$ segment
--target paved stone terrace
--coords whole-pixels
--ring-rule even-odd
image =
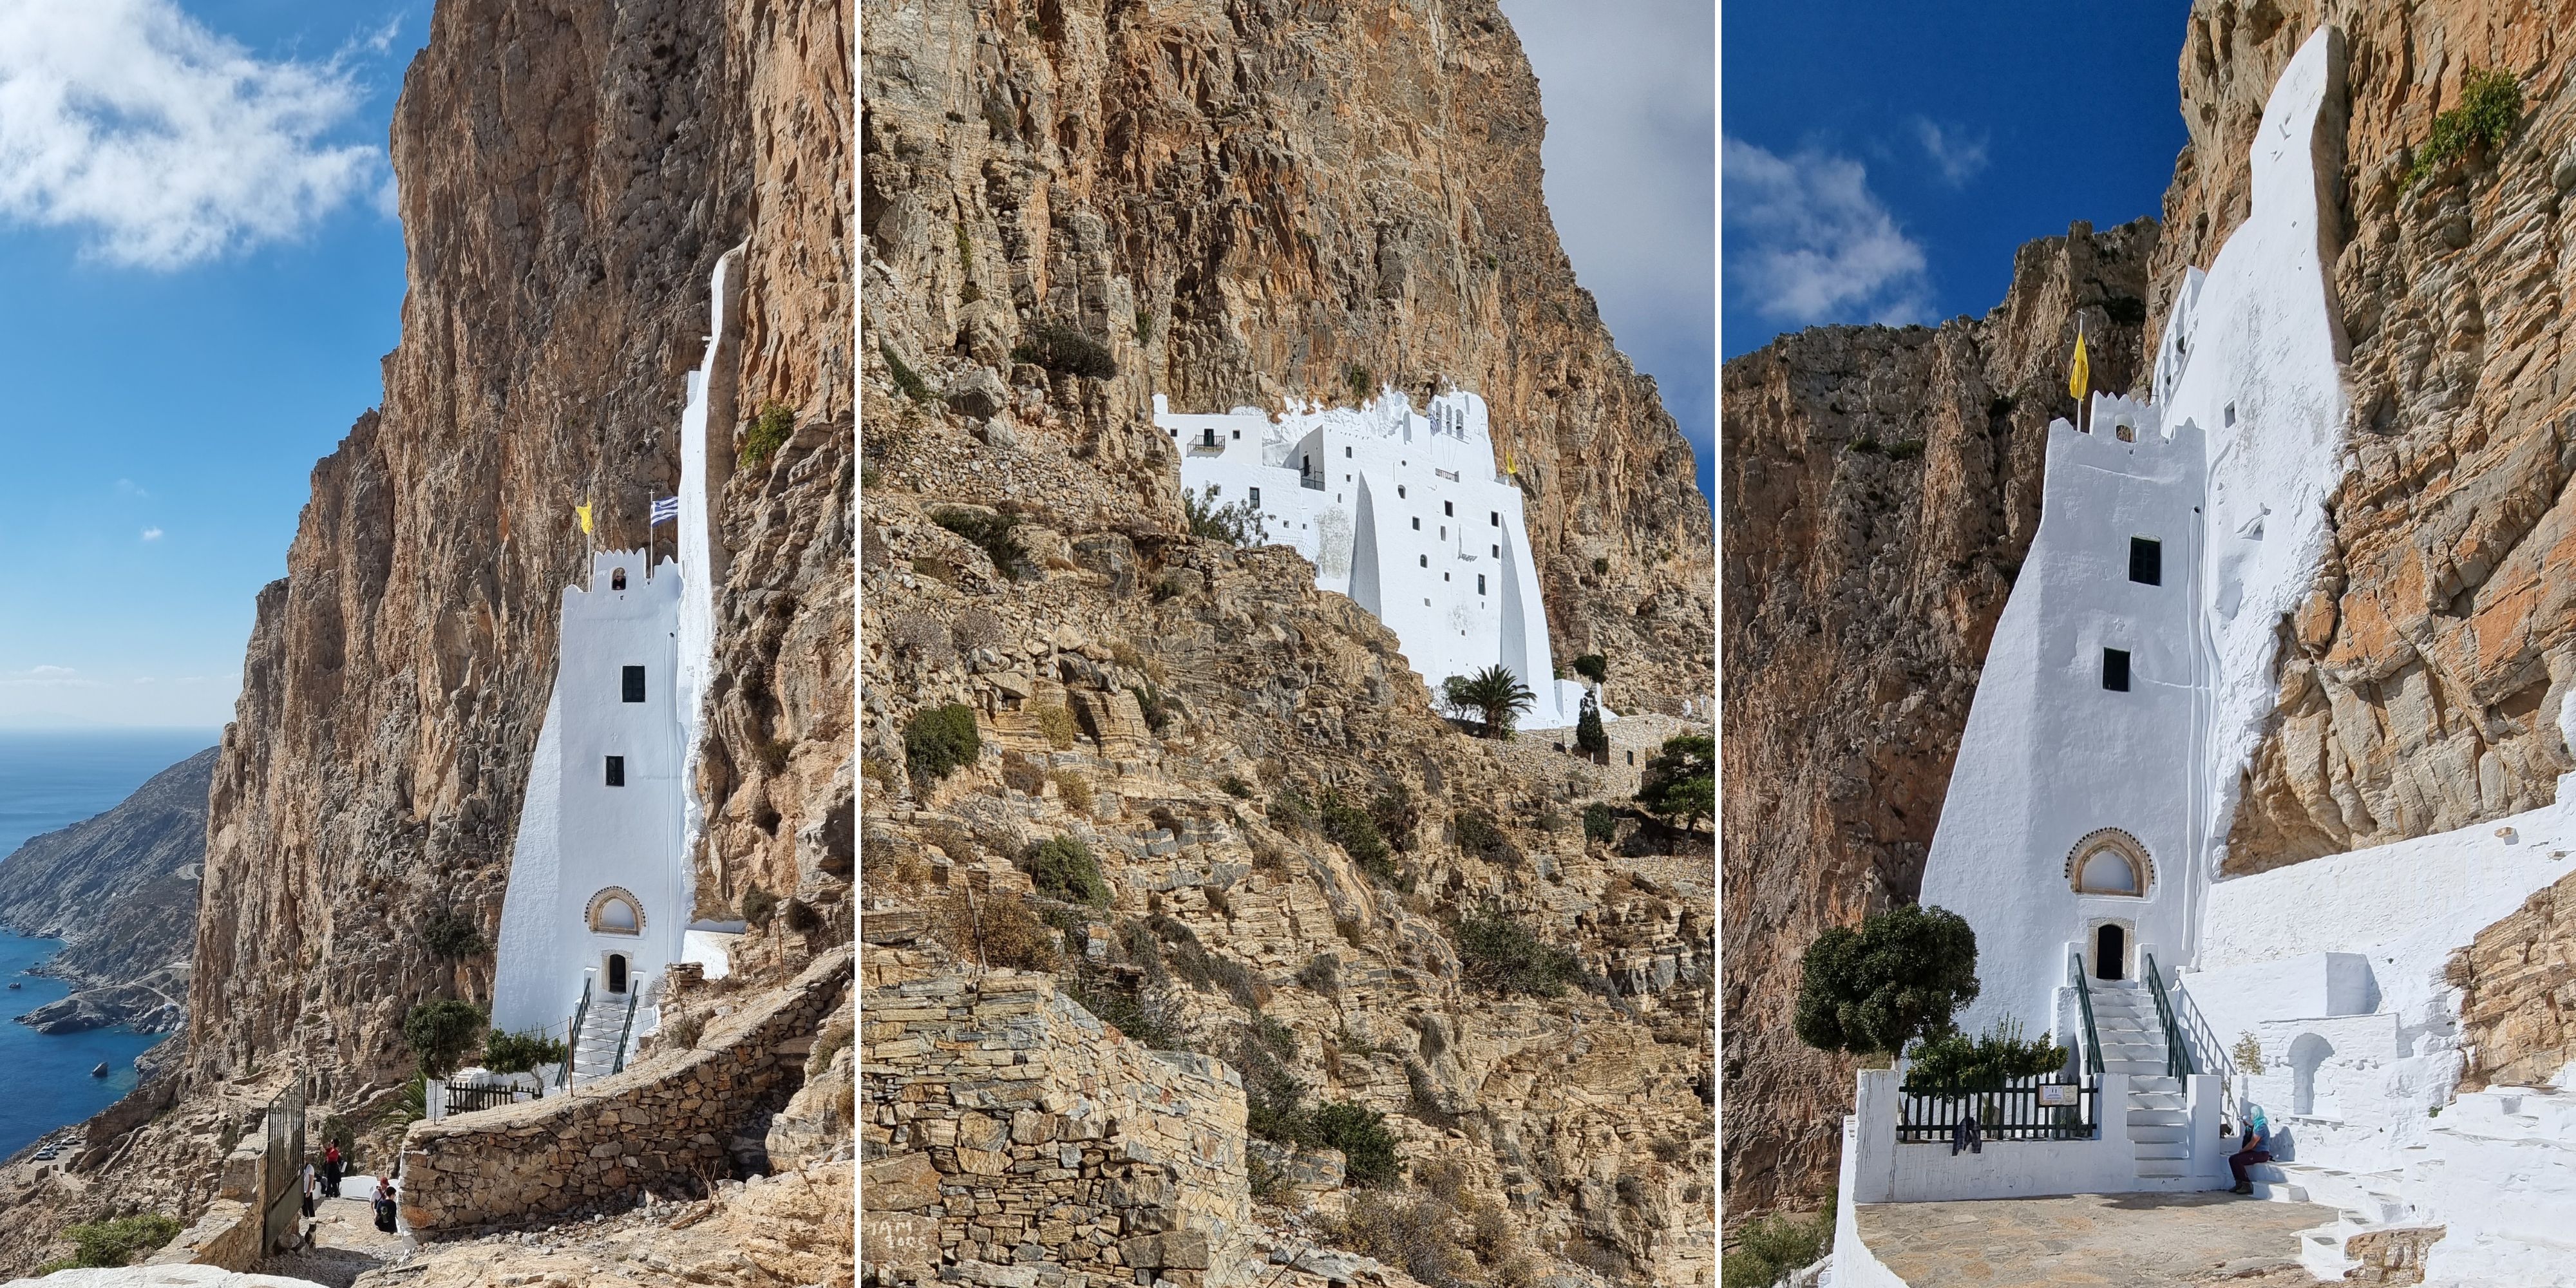
[[[1914,1288],[2148,1288],[2225,1283],[2237,1288],[2306,1288],[2319,1282],[2299,1267],[2297,1232],[2325,1224],[2336,1214],[2316,1205],[2269,1202],[2222,1193],[2085,1195],[1990,1201],[1863,1205],[1856,1210],[1861,1236],[1883,1264]]]

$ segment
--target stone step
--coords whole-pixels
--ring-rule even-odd
[[[2135,1156],[2141,1160],[2187,1160],[2190,1156],[2190,1150],[2186,1141],[2140,1141],[2133,1137]]]
[[[2175,1113],[2179,1115],[2187,1113],[2187,1097],[2180,1092],[2145,1092],[2133,1090],[2128,1097],[2131,1110],[2147,1109]]]
[[[2159,1073],[2147,1076],[2133,1076],[2128,1084],[2133,1094],[2142,1093],[2182,1095],[2184,1091],[2181,1079]]]
[[[2133,1142],[2141,1145],[2170,1146],[2187,1151],[2189,1133],[2187,1125],[2151,1124],[2139,1124],[2133,1123],[2126,1126],[2126,1136]]]
[[[2140,1158],[2136,1166],[2135,1175],[2141,1178],[2181,1177],[2187,1174],[2188,1159]]]

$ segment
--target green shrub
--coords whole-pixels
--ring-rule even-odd
[[[1239,775],[1227,774],[1219,782],[1219,787],[1230,796],[1240,799],[1248,799],[1252,794],[1252,789]]]
[[[1007,579],[1015,578],[1028,568],[1028,553],[1015,532],[1019,520],[1017,516],[951,506],[934,511],[931,516],[934,523],[975,545],[987,555],[1000,575]]]
[[[1012,353],[1014,361],[1035,364],[1051,372],[1104,380],[1116,377],[1117,367],[1108,348],[1073,326],[1049,323],[1036,326]]]
[[[1604,575],[1609,571],[1610,561],[1607,557],[1596,557],[1593,562],[1593,569],[1596,575]]]
[[[36,1273],[44,1276],[57,1269],[124,1267],[138,1254],[162,1248],[185,1228],[173,1217],[157,1213],[69,1226],[59,1236],[74,1243],[74,1256],[39,1266]]]
[[[932,402],[932,392],[921,378],[902,361],[890,344],[880,342],[880,352],[887,364],[892,378],[898,390],[908,398],[918,402]],[[746,464],[748,461],[748,443],[746,443]]]
[[[1397,879],[1390,848],[1369,813],[1346,804],[1335,792],[1326,791],[1319,802],[1320,827],[1327,839],[1342,847],[1363,871],[1391,885]]]
[[[1578,656],[1571,664],[1576,673],[1598,684],[1605,683],[1607,674],[1607,660],[1605,655],[1596,653]]]
[[[1139,989],[1123,988],[1107,980],[1086,974],[1073,982],[1065,991],[1073,1000],[1100,1021],[1121,1031],[1126,1036],[1154,1050],[1188,1050],[1186,1039],[1177,1025]]]
[[[934,781],[943,779],[957,769],[974,763],[980,755],[980,739],[972,709],[960,703],[919,711],[907,723],[905,737],[906,756],[915,775]]]
[[[1333,953],[1315,955],[1294,977],[1299,984],[1317,993],[1331,995],[1338,993],[1340,986],[1338,971],[1339,961]]]
[[[1246,499],[1220,504],[1217,500],[1217,486],[1212,484],[1196,493],[1183,488],[1182,500],[1191,535],[1197,538],[1222,541],[1234,547],[1256,547],[1270,543],[1265,516]]]
[[[1739,1230],[1736,1247],[1724,1254],[1722,1271],[1722,1288],[1768,1288],[1820,1259],[1832,1243],[1836,1205],[1829,1199],[1817,1213],[1803,1214],[1778,1213],[1749,1223]]]
[[[476,922],[472,918],[452,913],[442,912],[431,916],[422,933],[423,941],[433,954],[441,958],[455,960],[478,956],[487,951],[487,945]]]
[[[1956,1010],[1978,995],[1976,934],[1961,916],[1943,909],[1904,905],[1867,917],[1859,927],[1834,927],[1820,934],[1805,952],[1793,1026],[1800,1039],[1813,1048],[1861,1055],[1894,1054],[1915,1038],[1948,1030]]]
[[[457,1068],[465,1056],[474,1051],[483,1040],[487,1019],[481,1008],[460,1000],[442,999],[414,1006],[406,1015],[401,1029],[423,1072],[442,1078]]]
[[[1550,997],[1561,994],[1566,983],[1580,979],[1580,965],[1573,954],[1542,941],[1527,926],[1507,914],[1491,908],[1461,919],[1456,928],[1456,942],[1464,974],[1470,981],[1494,993],[1506,995],[1517,992]]]
[[[1588,842],[1607,842],[1615,838],[1617,813],[1605,803],[1596,802],[1587,806],[1583,814],[1583,833]]]
[[[1077,719],[1066,705],[1058,703],[1033,706],[1028,709],[1051,746],[1058,751],[1070,750],[1078,740],[1080,731]]]
[[[1345,1177],[1348,1184],[1369,1188],[1383,1188],[1394,1184],[1400,1177],[1396,1135],[1383,1125],[1383,1114],[1352,1102],[1331,1102],[1319,1106],[1307,1116],[1315,1144],[1341,1150],[1345,1156]]]
[[[1594,756],[1605,755],[1609,748],[1606,730],[1596,705],[1587,695],[1580,712],[1576,729],[1576,749],[1582,754]]]
[[[1937,1086],[1980,1085],[2058,1072],[2066,1066],[2068,1053],[2047,1035],[2025,1038],[2019,1020],[2007,1016],[1974,1040],[1952,1029],[1918,1039],[1910,1052],[1909,1080]]]
[[[1280,788],[1274,795],[1265,810],[1268,821],[1275,827],[1292,834],[1300,834],[1314,830],[1318,824],[1314,807],[1294,785]]]
[[[754,468],[766,461],[778,448],[786,443],[794,431],[794,414],[786,405],[773,402],[765,405],[746,434],[737,460],[743,468]],[[927,399],[926,387],[920,394],[912,394],[912,387],[906,386],[907,395]],[[911,386],[919,386],[919,380],[915,375]]]
[[[765,927],[775,914],[780,902],[776,896],[756,885],[747,889],[739,899],[739,911],[745,922],[754,927]]]
[[[1345,378],[1354,402],[1364,404],[1377,390],[1376,378],[1370,368],[1359,364],[1350,364],[1346,369]]]
[[[1069,836],[1058,836],[1032,847],[1024,866],[1040,896],[1096,907],[1107,907],[1112,900],[1112,892],[1092,852],[1082,840]]]
[[[1392,782],[1372,799],[1368,811],[1381,836],[1398,852],[1410,852],[1420,823],[1420,813],[1409,789],[1401,782]]]
[[[567,1057],[566,1044],[537,1032],[521,1033],[493,1033],[485,1041],[483,1067],[495,1073],[509,1074],[532,1071],[542,1065],[563,1063]]]
[[[1479,811],[1463,811],[1454,816],[1453,825],[1459,849],[1472,856],[1493,860],[1511,847],[1508,839],[1491,817]]]
[[[2410,188],[2478,145],[2491,150],[2501,145],[2519,121],[2523,100],[2518,80],[2510,71],[2469,69],[2464,78],[2459,106],[2436,116],[2424,144],[2418,150],[2403,183]]]

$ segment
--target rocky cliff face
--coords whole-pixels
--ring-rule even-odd
[[[208,1168],[248,1098],[309,1074],[316,1108],[374,1127],[411,1067],[399,1022],[427,997],[489,997],[490,957],[444,961],[422,939],[432,916],[462,913],[494,937],[525,775],[551,684],[558,598],[585,550],[570,506],[595,500],[601,545],[645,545],[648,497],[676,483],[683,376],[703,351],[709,273],[728,247],[744,246],[741,360],[729,379],[741,422],[784,408],[790,434],[730,473],[718,518],[731,561],[716,611],[719,668],[701,785],[712,818],[697,872],[703,911],[733,908],[754,886],[787,900],[741,956],[747,990],[851,932],[851,499],[850,55],[855,15],[841,4],[524,3],[519,0],[442,0],[395,114],[391,144],[409,257],[400,346],[384,361],[385,398],[317,468],[283,578],[260,593],[239,706],[212,771],[184,1089],[172,1113],[102,1129],[76,1175],[26,1191],[0,1214],[0,1259],[33,1259],[58,1225],[95,1213],[154,1209],[192,1218],[212,1191]]]
[[[50,1031],[71,1031],[127,1021],[146,1031],[168,1031],[184,1021],[184,1004],[197,916],[199,869],[204,853],[207,792],[217,752],[210,748],[158,774],[107,813],[30,840],[0,863],[0,924],[24,935],[63,939],[63,948],[41,968],[72,983],[75,993],[30,1015],[27,1021]]]
[[[1012,377],[1011,350],[1036,323],[1075,323],[1108,347],[1122,375],[1087,389],[1082,446],[1108,466],[1131,459],[1155,391],[1181,411],[1352,398],[1384,381],[1420,396],[1454,383],[1489,399],[1496,443],[1518,466],[1557,653],[1611,655],[1613,709],[1709,689],[1711,542],[1707,501],[1692,485],[1691,455],[1645,379],[1618,353],[1558,244],[1542,196],[1538,86],[1495,6],[1399,1],[1330,16],[1272,2],[1152,8],[952,1],[872,10],[862,125],[870,161],[860,207],[872,254],[866,307],[896,359],[943,391],[982,365]],[[1146,457],[1133,486],[1169,522],[1177,483]]]
[[[1271,3],[1159,8],[957,3],[869,6],[861,88],[864,460],[862,716],[869,934],[933,992],[965,990],[1005,966],[1040,967],[1139,1042],[1222,1058],[1274,1105],[1342,1102],[1383,1114],[1409,1193],[1347,1188],[1341,1162],[1235,1137],[1208,1142],[1252,1194],[1256,1245],[1365,1249],[1397,1211],[1439,1233],[1417,1250],[1471,1281],[1709,1282],[1711,905],[1707,839],[1624,817],[1608,841],[1586,841],[1577,821],[1586,803],[1624,804],[1605,771],[1534,740],[1484,742],[1439,719],[1390,634],[1286,551],[1191,537],[1179,504],[1175,450],[1148,418],[1154,391],[1181,409],[1458,385],[1484,392],[1524,482],[1557,647],[1609,655],[1614,710],[1669,713],[1710,690],[1709,526],[1682,441],[1575,286],[1538,196],[1536,84],[1493,8],[1402,4],[1326,17]],[[987,1150],[942,1116],[899,1109],[872,1054],[860,1111],[863,1159],[913,1177],[918,1228],[888,1264],[1006,1275],[1024,1236],[1055,1266],[1074,1263],[1061,1222],[963,1216]],[[1489,909],[1580,966],[1553,999],[1499,987],[1460,946],[1461,920]],[[920,714],[953,702],[973,714],[979,752],[948,776],[914,772],[906,735]],[[1077,326],[1117,367],[1107,378],[1050,370],[1013,352],[1045,325]],[[1032,845],[1080,840],[1103,878],[1090,901],[1032,882]],[[1339,809],[1387,802],[1382,855],[1326,838],[1326,793]],[[1182,1264],[1178,1229],[1138,1250],[1175,1282],[1227,1283],[1243,1266]],[[1261,1262],[1282,1283],[1323,1283],[1317,1273]],[[1399,1284],[1431,1262],[1367,1271]]]
[[[2272,79],[2320,20],[2340,24],[2347,36],[2345,168],[2332,186],[2343,215],[2333,281],[2350,343],[2347,475],[2330,508],[2334,544],[2312,600],[2289,622],[2276,725],[2259,751],[2230,834],[2230,871],[2250,871],[2466,825],[2551,801],[2558,775],[2575,767],[2559,722],[2576,674],[2576,604],[2566,589],[2576,552],[2576,504],[2565,488],[2576,461],[2564,244],[2576,178],[2576,106],[2567,99],[2563,39],[2571,13],[2557,4],[2317,5],[2198,3],[2180,60],[2184,112],[2192,135],[2166,199],[2167,240],[2154,270],[2160,311],[2185,263],[2206,265],[2247,208],[2246,152]],[[2463,79],[2474,69],[2506,69],[2520,78],[2525,114],[2501,148],[2476,148],[2411,185],[2406,177],[2437,113],[2458,106]]]
[[[751,886],[829,901],[830,818],[847,818],[849,436],[846,235],[848,13],[833,6],[570,5],[545,10],[496,0],[449,0],[407,78],[391,140],[410,255],[401,345],[385,362],[386,399],[319,468],[282,580],[261,593],[239,709],[214,777],[191,1037],[196,1071],[213,1077],[257,1059],[298,1061],[334,1090],[402,1076],[401,1015],[424,996],[488,991],[489,959],[450,966],[421,941],[426,919],[453,910],[496,926],[524,777],[551,681],[557,598],[583,557],[570,506],[595,497],[602,545],[644,545],[647,497],[676,483],[682,380],[703,344],[709,271],[728,246],[748,243],[737,404],[744,418],[783,405],[798,427],[788,442],[727,485],[722,533],[736,554],[717,611],[722,667],[705,788],[714,820],[699,883],[705,901],[727,907]]]
[[[2039,520],[2047,421],[2073,412],[2065,370],[2080,316],[2097,387],[2119,391],[2144,380],[2141,321],[2158,227],[2143,220],[2097,234],[2086,225],[2021,248],[2006,301],[1985,317],[1928,328],[1828,327],[1797,333],[1727,364],[1723,376],[1724,805],[1727,1208],[1731,1220],[1816,1201],[1831,1187],[1852,1086],[1850,1062],[1806,1049],[1790,1029],[1801,955],[1818,932],[1915,896],[1987,643]]]

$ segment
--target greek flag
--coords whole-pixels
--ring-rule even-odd
[[[650,525],[655,526],[676,520],[680,513],[680,502],[677,496],[652,501],[650,517]]]

